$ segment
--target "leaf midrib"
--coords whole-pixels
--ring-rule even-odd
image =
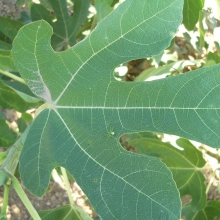
[[[58,109],[102,109],[113,110],[111,109],[119,110],[123,109],[121,110],[140,109],[151,109],[162,110],[160,109],[167,110],[195,110],[193,111],[200,110],[220,110],[220,107],[214,108],[207,107],[201,108],[193,107],[187,108],[189,107],[149,107],[151,106],[143,107],[125,107],[127,106],[121,107],[115,107],[97,106],[65,106],[57,105],[59,106],[54,105],[53,108]]]
[[[172,110],[174,113],[175,115],[175,110],[193,110],[196,114],[197,116],[207,129],[208,129],[219,138],[220,138],[220,135],[219,135],[210,127],[205,123],[198,113],[197,110],[220,110],[220,108],[200,108],[196,107],[192,108],[188,108],[182,107],[183,108],[173,107],[125,107],[114,107],[96,106],[97,107],[89,106],[55,106],[55,105],[51,107],[55,110],[56,109],[91,109],[114,110],[132,110],[142,109],[140,110],[146,109],[151,111],[152,109],[155,110],[162,110],[160,109],[167,110]],[[182,130],[181,126],[180,126],[176,117],[175,117],[179,127]],[[188,135],[193,135],[189,133],[183,130],[184,132],[190,134]],[[195,141],[197,139],[196,137]]]

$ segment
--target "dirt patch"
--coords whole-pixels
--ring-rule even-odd
[[[51,182],[48,190],[45,195],[41,198],[37,197],[33,195],[26,189],[23,189],[34,207],[37,211],[44,210],[54,209],[54,208],[68,204],[69,204],[69,201],[68,196],[65,189],[61,187],[58,183],[54,182]],[[9,195],[9,205],[7,211],[7,216],[8,220],[26,220],[30,219],[30,216],[27,210],[13,188],[11,187]],[[77,205],[86,211],[93,219],[97,219],[97,216],[93,211],[89,202],[87,198],[80,188],[76,183],[72,184],[71,183],[72,194],[75,204]],[[0,207],[2,206],[3,198],[3,191],[4,191],[3,187],[4,186],[0,187]]]

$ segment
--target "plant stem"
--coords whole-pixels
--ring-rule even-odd
[[[199,30],[200,38],[199,42],[200,46],[200,49],[201,51],[204,46],[205,44],[204,35],[205,37],[205,32],[206,32],[203,24],[203,20],[205,16],[205,11],[203,10],[202,9],[199,13]]]
[[[7,156],[4,162],[1,167],[1,170],[10,176],[11,180],[12,180],[12,184],[15,190],[27,209],[34,220],[41,220],[37,212],[34,208],[26,195],[23,190],[18,181],[14,176],[14,173],[18,163],[20,154],[23,147],[23,144],[25,140],[30,127],[30,125],[29,125],[24,132],[20,138],[12,145],[7,154]],[[6,198],[3,199],[6,200]]]
[[[71,191],[69,182],[67,174],[65,168],[61,167],[60,166],[62,174],[64,183],[66,187],[67,192],[71,207],[73,207],[74,212],[75,212],[79,219],[81,219],[81,218],[78,213],[77,210],[77,208],[74,202]]]
[[[45,103],[43,104],[38,108],[37,109],[35,113],[34,119],[35,118],[43,111],[43,110],[47,108],[51,108],[53,105],[49,103]]]
[[[206,188],[206,194],[208,194],[210,188],[214,180],[216,173],[216,171],[220,168],[220,164],[218,164],[215,168],[215,169],[212,173],[211,177],[208,184]]]
[[[63,178],[64,184],[65,184],[68,196],[71,206],[75,206],[72,195],[69,182],[65,168],[61,167],[61,170]]]
[[[208,195],[209,190],[214,180],[216,170],[214,170],[212,174],[208,184],[206,188],[206,195]]]
[[[12,179],[12,184],[15,190],[25,206],[33,219],[36,220],[41,220],[40,216],[39,215],[35,209],[32,205],[30,201],[23,190],[17,179],[13,176]]]
[[[20,137],[9,149],[7,153],[7,156],[2,165],[1,168],[3,170],[9,174],[13,176],[17,166],[19,159],[20,154],[23,147],[23,144],[25,140],[30,127],[30,125],[29,125],[24,132]]]
[[[1,213],[2,218],[4,215],[5,217],[7,213],[8,199],[9,193],[10,185],[7,184],[7,182],[4,186],[4,196],[2,208]]]
[[[28,84],[22,79],[22,78],[15,75],[11,73],[6,71],[0,70],[0,74],[1,72],[2,74],[11,78],[17,81],[26,85]]]

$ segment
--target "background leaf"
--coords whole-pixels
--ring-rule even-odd
[[[4,114],[2,113],[4,112],[0,112],[0,147],[10,147],[15,141],[17,137],[16,133],[15,133],[9,129],[9,128],[5,121],[6,121],[6,118]]]
[[[17,71],[12,57],[11,52],[12,45],[11,44],[15,37],[18,31],[23,25],[21,22],[0,16],[0,72],[3,71]],[[3,91],[3,89],[0,90]],[[1,105],[1,100],[0,103]]]
[[[97,20],[99,21],[101,20],[111,13],[114,9],[113,5],[112,7],[113,0],[96,0],[94,5],[96,9],[97,13]]]
[[[76,206],[74,207],[69,206],[71,205],[67,205],[60,207],[50,210],[44,211],[40,211],[39,214],[42,220],[59,220],[63,219],[68,220],[92,220],[92,218],[87,215],[89,214],[86,213],[80,208]]]
[[[166,164],[173,174],[174,179],[180,192],[180,196],[182,197],[185,195],[192,195],[191,208],[194,212],[195,211],[203,209],[206,205],[206,188],[204,183],[205,179],[200,169],[204,166],[206,162],[203,158],[202,153],[195,148],[188,140],[182,139],[177,139],[177,145],[183,149],[182,151],[174,147],[169,143],[165,143],[155,136],[153,137],[147,133],[140,133],[136,134],[128,135],[129,145],[133,146],[137,149],[139,153],[144,154],[149,156],[153,156],[158,158]]]
[[[139,74],[134,80],[135,82],[152,81],[153,78],[151,77],[154,77],[154,79],[158,76],[162,77],[163,74],[163,78],[168,76],[169,75],[174,71],[182,72],[185,66],[193,65],[197,64],[201,62],[201,60],[192,60],[194,61],[188,60],[182,60],[184,61],[179,61],[170,63],[163,66],[159,66],[158,68],[152,67],[146,69]]]
[[[19,132],[22,133],[26,130],[27,126],[33,119],[31,115],[25,112],[21,114],[21,116],[16,122],[18,126]]]
[[[13,82],[1,81],[0,79],[0,106],[5,109],[15,109],[20,112],[23,112],[27,110],[32,107],[36,107],[43,103],[40,100],[34,96],[28,88],[28,87],[20,83],[16,82],[11,83]]]
[[[31,21],[30,15],[29,11],[21,11],[20,14],[20,18],[18,19],[21,23],[22,21],[22,25],[23,23],[24,25],[30,23]]]
[[[203,209],[197,212],[192,212],[191,206],[189,205],[185,206],[182,211],[182,216],[185,216],[186,220],[192,220],[190,219],[197,220],[214,220],[216,216],[217,217],[219,218],[220,216],[220,202],[218,201],[209,201],[208,203],[207,201],[207,206]]]
[[[14,64],[13,57],[12,59],[11,51],[1,51],[0,49],[0,69],[4,71],[16,71],[16,68]]]
[[[49,10],[53,10],[53,9],[49,1],[50,0],[40,0],[41,5],[42,5]]]
[[[52,25],[53,16],[51,15],[50,11],[47,10],[43,5],[39,4],[32,4],[30,9],[31,15],[31,20],[34,21],[40,20],[42,19],[46,21],[50,24]]]
[[[73,16],[69,16],[67,8],[67,4],[66,0],[49,0],[49,2],[53,9],[55,13],[57,20],[56,22],[52,22],[51,16],[49,11],[41,5],[37,4],[33,4],[31,8],[31,17],[33,21],[39,20],[43,19],[47,21],[52,25],[54,30],[54,34],[52,37],[52,45],[55,50],[64,50],[68,48],[69,46],[73,46],[76,42],[76,35],[78,31],[78,30],[87,17],[89,5],[90,5],[90,0],[75,0],[74,3],[74,14]]]
[[[18,31],[23,25],[21,22],[11,19],[3,17],[0,16],[0,68],[3,70],[15,70],[15,67],[11,56],[11,52],[12,46],[11,44]]]
[[[165,216],[169,219],[180,219],[180,202],[179,195],[170,171],[159,159],[131,153],[126,151],[120,147],[118,140],[123,133],[148,129],[147,121],[143,119],[143,112],[146,116],[150,113],[148,108],[143,111],[143,105],[148,106],[142,97],[146,97],[146,84],[117,82],[114,78],[113,71],[116,66],[129,60],[142,57],[157,55],[167,47],[181,22],[181,16],[183,1],[166,0],[159,4],[152,2],[127,0],[107,17],[101,21],[91,34],[86,39],[70,49],[61,53],[54,53],[49,45],[52,30],[46,22],[40,21],[26,26],[20,30],[13,44],[13,56],[17,68],[34,93],[46,101],[49,108],[41,112],[33,122],[20,159],[20,167],[21,175],[25,185],[36,195],[43,195],[47,186],[51,171],[55,166],[63,166],[69,170],[88,197],[101,218],[106,219],[159,219]],[[137,108],[141,106],[140,110],[136,109],[136,100],[131,95],[136,92],[136,88],[138,88],[139,103]],[[135,22],[129,22],[136,16]],[[142,120],[140,124],[138,118]]]
[[[204,5],[204,0],[184,0],[183,17],[183,23],[187,30],[193,30],[195,26],[199,19],[199,11],[203,9]]]
[[[13,41],[13,40],[17,34],[18,30],[24,25],[22,23],[16,20],[11,19],[3,17],[0,16],[0,30],[4,35],[8,37]]]
[[[0,41],[0,51],[4,50],[2,51],[7,50],[11,50],[12,49],[12,45],[1,40]],[[4,39],[3,38],[3,40],[4,40]]]
[[[210,61],[211,60],[215,62],[215,64],[219,64],[220,62],[220,56],[214,53],[210,52],[209,52],[207,56],[207,60]]]
[[[26,121],[22,118],[19,118],[16,122],[18,126],[19,132],[22,133],[24,132],[27,126],[27,125]]]
[[[32,1],[30,0],[16,0],[16,4],[20,6],[21,8],[21,6],[30,2]]]

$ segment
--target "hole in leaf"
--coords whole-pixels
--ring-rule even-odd
[[[126,75],[127,71],[128,73],[128,68],[126,63],[124,64],[122,64],[115,68],[114,72],[114,76],[116,80],[121,81],[125,81]]]

